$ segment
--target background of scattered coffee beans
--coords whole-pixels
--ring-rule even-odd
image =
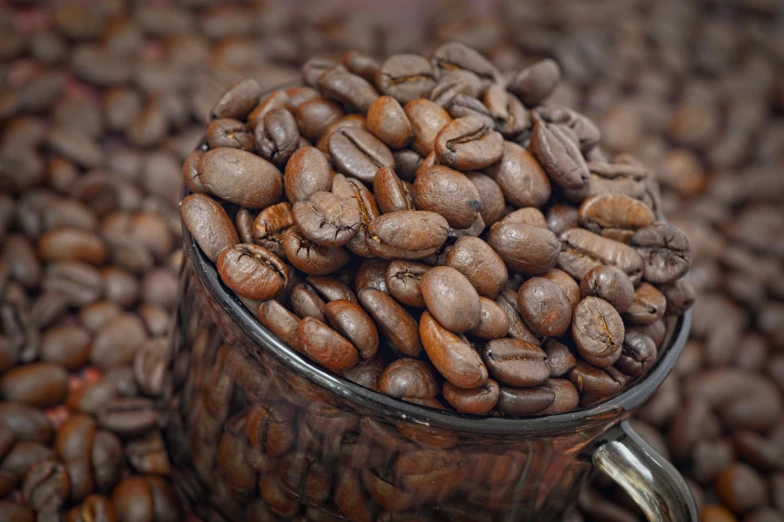
[[[249,75],[267,88],[295,78],[302,60],[314,54],[337,54],[352,48],[378,57],[408,51],[426,54],[442,41],[460,40],[489,56],[502,70],[517,69],[547,55],[559,61],[566,81],[553,97],[598,121],[606,148],[635,153],[660,176],[667,217],[689,233],[695,253],[691,279],[698,291],[692,337],[674,373],[636,418],[635,427],[688,477],[706,521],[784,521],[784,195],[784,7],[779,0],[690,1],[498,2],[476,5],[466,2],[401,3],[394,15],[355,1],[340,9],[326,2],[100,1],[0,2],[0,296],[0,521],[57,520],[180,521],[183,512],[168,480],[170,470],[158,428],[164,420],[154,404],[160,390],[165,340],[176,295],[180,229],[176,205],[183,161],[200,140],[207,113],[224,88]],[[643,519],[630,500],[601,475],[581,497],[569,520],[627,521]]]

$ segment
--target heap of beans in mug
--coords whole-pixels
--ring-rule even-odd
[[[183,178],[192,193],[180,203],[184,223],[227,287],[257,313],[259,321],[304,356],[354,382],[396,398],[426,406],[475,414],[499,413],[511,416],[554,414],[593,404],[615,395],[652,368],[664,346],[666,316],[679,316],[693,303],[694,293],[685,276],[692,257],[687,235],[661,219],[658,184],[653,174],[631,155],[607,156],[601,149],[599,128],[576,111],[546,102],[561,78],[557,64],[549,59],[505,75],[477,51],[455,42],[441,45],[429,58],[411,54],[393,55],[381,63],[356,52],[347,53],[340,63],[315,57],[302,66],[303,85],[263,94],[257,82],[247,79],[229,88],[215,104],[205,146],[191,155],[183,167]]]

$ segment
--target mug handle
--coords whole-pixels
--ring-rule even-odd
[[[593,453],[592,460],[594,466],[608,475],[627,492],[643,511],[650,522],[697,522],[699,519],[695,502],[690,489],[678,471],[635,432],[625,419],[605,433],[608,440],[597,447]]]

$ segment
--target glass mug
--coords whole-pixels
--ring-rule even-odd
[[[432,409],[397,400],[360,386],[327,371],[288,346],[257,321],[254,310],[249,310],[220,280],[216,271],[183,225],[185,253],[173,334],[167,406],[171,413],[165,436],[176,468],[173,479],[203,520],[256,521],[278,520],[425,521],[556,521],[576,500],[578,492],[596,467],[607,474],[629,493],[651,521],[697,521],[697,512],[689,488],[676,470],[633,431],[625,419],[651,395],[671,371],[687,340],[692,312],[669,322],[662,356],[648,374],[611,400],[578,411],[536,418],[479,417]]]

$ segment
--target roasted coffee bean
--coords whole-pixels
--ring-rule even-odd
[[[422,344],[432,363],[447,380],[456,386],[465,389],[477,388],[487,381],[488,372],[478,353],[468,342],[441,326],[431,314],[426,311],[421,315],[419,328]]]
[[[97,420],[100,427],[122,436],[134,436],[144,432],[156,425],[159,420],[159,412],[155,411],[153,401],[144,398],[128,397],[119,397],[113,399],[98,412]]]
[[[378,332],[374,322],[361,306],[354,302],[340,299],[328,302],[325,307],[325,313],[330,325],[337,331],[352,342],[363,358],[372,358],[377,351],[379,343]]]
[[[223,93],[215,104],[210,112],[213,119],[218,118],[232,118],[243,119],[256,107],[260,100],[262,93],[262,88],[255,79],[247,78],[236,83],[226,90]]]
[[[666,315],[673,316],[679,316],[683,314],[692,307],[696,300],[696,293],[694,287],[690,281],[684,278],[681,278],[670,284],[661,285],[660,288],[666,299]]]
[[[550,370],[547,365],[545,352],[539,347],[521,340],[509,338],[505,339],[495,339],[488,342],[482,350],[482,358],[490,374],[500,383],[516,387],[531,387],[541,384],[549,378]]]
[[[452,119],[448,112],[441,107],[428,100],[419,98],[406,103],[403,108],[406,115],[412,127],[414,136],[411,146],[420,155],[425,156],[433,152],[436,136]]]
[[[634,302],[635,294],[634,286],[628,276],[618,267],[607,265],[602,265],[590,270],[582,279],[580,283],[580,289],[582,297],[592,296],[601,298],[609,303],[620,313],[628,311]]]
[[[341,247],[323,247],[309,241],[294,227],[289,227],[284,233],[282,241],[283,247],[287,260],[298,269],[308,274],[321,275],[327,274],[340,269],[349,261],[349,253]]]
[[[260,246],[264,247],[280,257],[284,257],[285,255],[282,243],[283,234],[286,229],[294,225],[295,223],[291,204],[287,202],[282,202],[277,204],[270,206],[260,212],[253,221],[253,241]]]
[[[619,241],[626,242],[630,239],[636,230],[646,227],[652,224],[655,218],[652,210],[639,200],[626,196],[615,194],[603,194],[587,198],[581,205],[579,209],[579,219],[582,226],[593,232]]]
[[[557,259],[560,259],[561,245],[556,236],[548,230],[519,223],[507,223],[499,222],[492,226],[486,241],[500,256],[511,270],[527,275],[535,275],[542,274],[553,268]]]
[[[394,347],[402,353],[410,357],[417,357],[421,350],[419,327],[416,322],[410,314],[388,294],[374,288],[366,288],[357,293],[361,305],[373,318]]]
[[[67,391],[67,371],[63,366],[51,363],[40,362],[17,367],[7,371],[0,378],[0,395],[4,400],[24,403],[40,407],[51,407],[63,401]]]
[[[257,123],[253,130],[254,146],[256,153],[279,168],[284,167],[288,161],[299,147],[300,136],[296,120],[289,110],[282,108],[275,108],[268,111],[261,122]]]
[[[319,191],[328,191],[332,186],[332,180],[333,174],[330,169],[327,159],[318,149],[311,147],[304,147],[293,153],[286,166],[284,179],[286,195],[290,202],[304,201],[313,193]]]
[[[382,93],[395,99],[403,104],[419,98],[426,98],[435,85],[436,81],[430,64],[426,59],[418,55],[410,54],[400,54],[389,57],[381,64],[376,73],[375,81]]]
[[[434,145],[434,151],[440,164],[461,170],[474,170],[481,169],[497,162],[504,154],[503,137],[484,121],[474,116],[466,116],[450,121],[437,135]]]
[[[521,316],[518,303],[518,294],[513,290],[506,288],[498,297],[495,301],[502,309],[506,314],[510,322],[508,334],[510,337],[523,340],[537,345],[541,345],[542,339],[534,334],[526,325]]]
[[[355,303],[359,302],[353,290],[347,284],[340,280],[332,277],[310,275],[306,278],[306,282],[314,288],[323,299],[327,301],[342,300],[346,300]]]
[[[64,261],[80,261],[95,265],[102,265],[108,259],[108,249],[99,236],[92,232],[71,228],[60,228],[43,234],[39,240],[37,249],[42,259],[47,262]]]
[[[370,133],[354,127],[342,127],[335,131],[329,139],[329,151],[336,168],[347,176],[353,176],[366,183],[371,184],[378,169],[383,166],[394,167],[394,157],[387,146]]]
[[[518,303],[522,318],[534,334],[542,336],[555,337],[562,335],[569,329],[572,318],[572,306],[568,298],[559,285],[551,280],[539,277],[534,277],[523,283],[518,292]]]
[[[655,284],[669,283],[683,276],[689,269],[692,257],[689,239],[680,229],[665,223],[657,223],[641,229],[632,236],[630,242],[640,254],[644,260],[643,273],[645,280]]]
[[[761,476],[751,467],[742,463],[735,463],[724,469],[715,479],[715,489],[721,501],[736,513],[744,514],[755,508],[763,506],[767,501],[767,488]]]
[[[539,276],[552,281],[559,285],[564,292],[573,308],[581,300],[581,292],[580,287],[574,279],[568,273],[556,268],[554,268]]]
[[[426,211],[403,211],[385,214],[372,221],[368,227],[367,246],[373,254],[386,259],[420,259],[435,253],[443,245],[447,238],[449,229],[449,224],[443,216],[434,212]]]
[[[154,520],[154,510],[152,492],[150,486],[143,477],[129,477],[116,486],[112,493],[112,500],[116,510],[118,520],[123,521],[150,521]]]
[[[333,99],[339,102],[349,110],[366,113],[369,106],[377,99],[378,94],[373,85],[359,75],[353,74],[341,67],[335,67],[326,71],[318,77],[317,84],[320,91],[326,98]]]
[[[105,369],[129,363],[133,360],[136,351],[147,337],[144,325],[137,316],[129,314],[123,314],[109,322],[94,334],[89,357],[92,363],[100,368]]]
[[[408,145],[413,138],[413,130],[412,125],[398,100],[390,96],[379,96],[370,106],[367,111],[367,130],[392,149],[402,149]],[[395,157],[395,164],[399,169],[401,162]]]
[[[494,129],[495,123],[488,109],[479,99],[471,97],[465,93],[455,91],[455,95],[444,106],[453,118],[459,118],[470,117],[477,118],[483,122],[485,126]],[[444,93],[445,97],[450,94]],[[467,88],[467,84],[463,84]]]
[[[634,284],[639,283],[643,274],[644,260],[634,249],[622,243],[596,235],[584,229],[573,228],[568,230],[561,235],[562,249],[558,256],[558,267],[576,279],[581,280],[593,268],[602,264],[616,266],[625,272]]]
[[[486,226],[490,226],[502,218],[506,212],[506,202],[504,198],[504,194],[498,183],[488,176],[476,172],[471,173],[466,173],[466,177],[472,182],[477,189],[480,197],[480,215]]]
[[[22,482],[22,493],[27,503],[38,511],[56,511],[65,503],[68,498],[71,486],[69,477],[64,465],[60,462],[53,460],[44,460],[33,465],[26,473]]]
[[[534,124],[531,139],[530,150],[547,174],[552,182],[565,189],[579,189],[586,185],[590,177],[588,168],[576,143],[557,125],[547,123],[534,112],[533,118]]]
[[[645,374],[653,365],[656,361],[657,357],[657,352],[656,345],[650,337],[632,329],[628,329],[625,333],[622,350],[622,354],[616,364],[617,368],[627,375],[638,377]]]
[[[621,390],[623,386],[617,379],[615,375],[605,370],[579,360],[574,368],[567,374],[568,378],[574,385],[580,393],[602,398],[611,396]]]
[[[505,286],[508,279],[508,273],[501,257],[486,243],[479,238],[465,237],[457,240],[445,259],[447,265],[461,272],[471,283],[480,295],[493,299],[498,295]]]
[[[623,323],[619,314],[608,302],[596,297],[589,296],[582,299],[575,308],[572,320],[572,334],[580,354],[588,361],[596,366],[605,367],[612,365],[620,358],[625,331]]]
[[[496,339],[504,337],[508,333],[510,326],[510,321],[504,310],[497,304],[493,301],[484,297],[480,297],[481,312],[479,325],[466,333],[481,339]]]
[[[379,67],[379,63],[372,57],[357,51],[349,51],[344,54],[341,61],[342,65],[348,69],[349,71],[362,77],[369,82],[373,82],[377,71]]]
[[[274,165],[251,153],[242,150],[222,147],[207,151],[200,161],[201,173],[199,179],[209,193],[217,197],[248,208],[264,208],[279,201],[283,191],[283,177]]]
[[[293,312],[302,317],[313,317],[318,319],[323,322],[327,322],[325,311],[326,304],[317,293],[313,287],[308,284],[302,283],[293,286],[289,299],[290,306]]]
[[[344,116],[344,112],[337,103],[318,97],[301,104],[294,110],[294,114],[301,137],[302,136],[312,142],[315,142],[326,130],[331,125]]]
[[[88,358],[91,338],[88,330],[76,324],[48,329],[42,334],[41,344],[41,361],[60,364],[69,370],[75,370],[84,366]]]
[[[646,326],[652,324],[663,317],[666,307],[666,299],[662,293],[655,287],[649,283],[643,282],[637,288],[634,293],[634,298],[632,303],[628,310],[624,313],[624,318],[632,324]]]
[[[248,131],[245,124],[241,121],[229,118],[220,118],[211,122],[207,129],[207,140],[210,148],[215,149],[219,147],[224,147],[244,150],[247,151],[253,150],[254,144],[254,140],[253,133]]]
[[[389,213],[399,211],[414,210],[414,204],[412,198],[397,175],[394,170],[385,166],[378,169],[373,181],[373,189],[375,198],[379,208],[382,213]]]
[[[422,295],[421,284],[422,277],[431,267],[417,262],[401,260],[397,260],[390,263],[387,268],[385,278],[386,284],[385,288],[392,296],[406,306],[425,307],[426,303]]]
[[[317,319],[310,317],[305,317],[298,325],[299,350],[315,361],[332,371],[339,372],[356,364],[358,360],[358,353],[356,348],[346,339]]]
[[[465,389],[459,388],[448,382],[444,383],[442,392],[446,401],[459,412],[481,415],[487,413],[495,407],[498,401],[500,394],[500,389],[497,382],[492,379],[488,379],[483,386],[473,389]]]
[[[547,227],[546,221],[544,215],[537,209],[533,207],[524,207],[506,214],[502,220],[502,223],[520,223],[546,229]]]
[[[453,332],[464,332],[478,326],[481,318],[481,305],[478,294],[467,278],[454,268],[445,266],[431,268],[422,276],[420,288],[423,299],[429,311],[438,322],[445,328]]]
[[[326,247],[337,247],[345,245],[358,233],[361,219],[356,207],[348,200],[344,199],[329,192],[318,191],[310,195],[306,201],[298,201],[293,206],[294,219],[300,232],[308,239],[319,245]]]
[[[337,174],[334,179],[332,191],[333,193],[354,203],[360,215],[362,221],[358,233],[348,244],[348,248],[351,252],[364,257],[373,257],[368,244],[368,226],[381,214],[372,193],[358,180],[354,178],[347,178],[341,174]]]
[[[35,464],[41,461],[48,460],[53,460],[56,458],[52,449],[38,442],[21,440],[15,444],[5,456],[0,466],[0,471],[4,471],[9,472],[19,477],[23,477],[28,470]]]
[[[398,398],[427,399],[435,398],[440,391],[433,367],[429,364],[415,359],[401,358],[390,364],[382,373],[379,380],[379,390],[386,395]]]
[[[547,364],[550,370],[551,377],[560,377],[565,375],[576,366],[576,359],[574,355],[567,346],[549,337],[545,342],[543,347],[547,356]]]
[[[223,208],[211,198],[202,194],[193,194],[183,199],[180,206],[180,211],[186,226],[208,259],[215,262],[222,251],[239,243],[239,238],[233,224]]]
[[[511,388],[501,387],[497,406],[500,412],[507,416],[526,416],[538,414],[551,407],[556,399],[554,390],[545,386],[537,386],[529,388]]]
[[[460,173],[445,166],[433,166],[419,173],[414,183],[414,203],[418,209],[435,212],[443,216],[453,228],[467,228],[473,223],[477,216],[481,204],[479,194],[473,183]]]
[[[431,55],[431,62],[436,79],[440,80],[450,76],[456,76],[468,82],[471,87],[470,93],[474,96],[478,96],[482,92],[491,84],[501,82],[501,74],[492,63],[479,53],[460,42],[449,42],[438,47]]]
[[[506,137],[511,137],[519,134],[529,127],[530,123],[530,115],[518,98],[513,94],[505,90],[502,84],[494,84],[489,87],[485,93],[483,99],[484,103],[487,107],[491,117],[494,119],[496,130]]]
[[[548,97],[553,91],[560,80],[561,76],[561,70],[557,63],[551,59],[545,59],[522,70],[516,74],[509,84],[508,89],[519,96],[521,101],[528,107],[532,107],[538,105]]]
[[[222,281],[237,294],[248,299],[264,300],[272,298],[279,294],[288,284],[289,274],[287,265],[273,253],[263,247],[252,244],[238,244],[222,252],[217,261],[218,271]]]

